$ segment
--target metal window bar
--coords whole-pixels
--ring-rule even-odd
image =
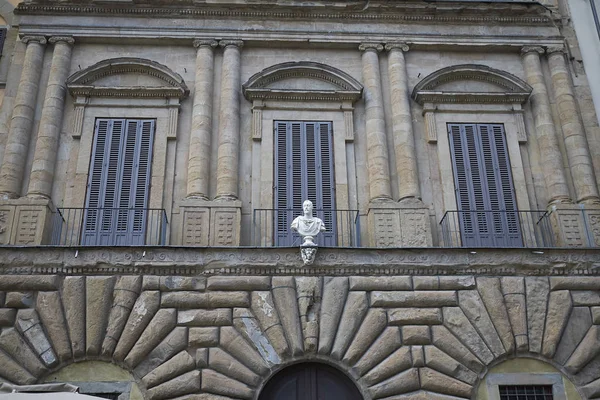
[[[498,387],[500,398],[500,400],[553,400],[553,396],[552,385],[504,385]]]
[[[303,215],[303,209],[254,209],[253,214],[251,241],[252,245],[258,247],[294,247],[299,246],[303,243],[300,235],[291,231],[290,224],[297,216]],[[325,247],[360,247],[360,221],[358,210],[331,210],[313,209],[313,215],[320,218],[325,222],[327,231],[316,236],[316,244]],[[286,222],[284,227],[281,221]]]
[[[157,245],[161,246],[166,244],[168,221],[165,209],[135,208],[58,208],[52,218],[51,245],[60,246],[142,246]]]
[[[440,247],[502,247],[525,248],[554,247],[553,233],[547,211],[531,210],[453,210],[446,212],[440,222],[441,236]],[[488,221],[492,226],[484,232],[477,230],[465,231],[463,224],[465,220],[473,221],[473,225],[477,225],[477,221]],[[508,225],[500,223],[507,220],[511,221],[511,228],[502,228]]]

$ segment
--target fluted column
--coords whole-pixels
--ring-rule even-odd
[[[537,139],[540,150],[542,166],[549,197],[549,203],[571,202],[562,162],[562,158],[555,129],[550,107],[548,93],[545,83],[540,61],[540,55],[545,51],[540,47],[527,46],[522,49],[522,56],[527,82],[533,89],[530,99],[532,107]]]
[[[383,45],[378,43],[363,43],[358,47],[362,52],[362,67],[364,88],[366,120],[367,154],[369,185],[370,200],[391,200],[389,162],[385,129],[385,125],[378,52],[383,51]]]
[[[66,91],[66,81],[69,73],[73,41],[73,37],[51,37],[48,42],[54,43],[54,48],[48,81],[36,143],[27,196],[34,197],[50,198],[54,179],[54,173],[61,127],[62,124]]]
[[[217,194],[215,199],[222,200],[237,200],[238,188],[239,140],[239,103],[241,86],[240,79],[240,57],[243,44],[242,40],[223,40],[218,43],[224,50],[221,73],[221,97],[219,115],[219,130],[217,159]]]
[[[27,45],[22,72],[15,100],[4,156],[0,170],[0,196],[7,198],[16,198],[20,196],[20,191],[23,179],[31,132],[41,70],[43,62],[45,40],[44,36],[25,36],[20,40]]]
[[[558,109],[569,165],[578,203],[595,203],[600,202],[598,190],[589,149],[584,130],[576,104],[574,95],[571,85],[568,71],[564,56],[564,46],[547,48],[548,59],[552,81],[552,86]]]
[[[192,127],[188,155],[187,197],[208,200],[210,165],[212,121],[214,49],[218,44],[216,40],[199,39],[192,42],[197,49],[195,79],[195,87],[193,107]]]
[[[391,97],[392,123],[392,129],[394,137],[394,146],[398,178],[399,196],[400,200],[411,198],[420,198],[420,193],[417,162],[408,90],[408,84],[404,54],[410,47],[404,43],[391,43],[384,46],[389,53],[388,63]]]

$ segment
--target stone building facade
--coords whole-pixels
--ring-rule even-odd
[[[509,391],[540,390],[555,399],[600,399],[600,277],[600,130],[585,71],[577,61],[578,43],[563,4],[500,2],[251,2],[90,2],[33,0],[16,7],[10,67],[0,117],[0,379],[17,384],[70,381],[87,393],[122,399],[239,399],[314,398],[311,393],[347,393],[344,398],[384,399],[522,399]],[[313,266],[304,266],[288,225],[305,198],[311,198],[328,228]]]

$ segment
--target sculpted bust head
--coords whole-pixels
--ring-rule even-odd
[[[324,223],[321,219],[312,215],[313,203],[309,200],[305,200],[303,203],[303,215],[296,217],[291,224],[291,230],[297,232],[302,236],[304,241],[303,246],[314,246],[313,237],[319,233],[326,230]]]

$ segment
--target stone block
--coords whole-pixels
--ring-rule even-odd
[[[570,290],[579,291],[584,290],[600,290],[600,277],[581,276],[583,277],[550,277],[550,290]]]
[[[414,325],[408,325],[402,327],[402,339],[403,345],[426,345],[431,343],[431,335],[430,330],[428,326]]]
[[[147,290],[159,290],[160,288],[160,281],[161,277],[157,276],[143,276],[142,290],[146,291]]]
[[[443,310],[444,326],[448,328],[457,338],[469,348],[471,352],[484,362],[488,364],[494,360],[494,356],[478,333],[460,307],[445,307]]]
[[[230,377],[249,386],[254,387],[258,386],[261,380],[260,377],[229,354],[219,348],[209,348],[209,367],[214,370],[220,373]]]
[[[0,290],[7,291],[9,290],[14,291],[48,291],[57,290],[59,282],[59,277],[56,275],[29,275],[25,276],[19,275],[4,275],[0,281]]]
[[[412,364],[410,347],[404,346],[396,350],[372,369],[363,377],[363,381],[366,385],[371,386],[383,381],[401,372],[411,368]]]
[[[34,301],[34,296],[33,292],[6,292],[5,307],[16,308],[29,308],[33,307]]]
[[[156,313],[131,350],[124,361],[127,366],[134,369],[142,360],[146,356],[175,328],[176,320],[176,309],[159,309]]]
[[[51,367],[58,364],[58,359],[43,329],[42,328],[37,312],[31,308],[26,310],[19,310],[17,314],[16,324],[15,324],[18,330],[27,341],[31,347],[43,361],[45,365]]]
[[[559,341],[563,333],[564,328],[572,309],[572,301],[569,291],[565,290],[550,292],[548,303],[548,309],[543,339],[542,354],[551,359],[554,355]]]
[[[278,354],[259,325],[251,310],[246,308],[235,308],[233,311],[233,320],[235,328],[257,349],[263,359],[271,366],[273,366],[281,364],[281,360]]]
[[[85,333],[85,311],[86,307],[85,296],[85,277],[79,276],[75,277],[65,277],[62,289],[62,298],[71,344],[73,355],[75,359],[81,359],[85,354],[85,342],[86,338]]]
[[[285,332],[292,355],[299,355],[303,353],[304,349],[304,345],[297,301],[296,287],[295,282],[293,277],[274,277],[272,280],[272,291],[274,304],[280,318],[284,332]]]
[[[348,365],[352,365],[356,363],[359,358],[363,355],[368,348],[386,327],[387,323],[387,313],[382,309],[372,308],[367,311],[367,314],[354,338],[351,342],[343,359],[344,363]]]
[[[212,207],[210,211],[210,225],[209,246],[239,246],[240,242],[241,218],[241,202],[226,202],[229,206],[225,206],[225,202],[221,203],[219,207]]]
[[[411,356],[413,364],[413,367],[418,368],[424,367],[425,365],[425,361],[424,357],[423,346],[411,346]]]
[[[376,307],[439,307],[457,305],[457,300],[456,291],[401,291],[389,292],[375,291],[371,293],[371,306]]]
[[[160,400],[197,392],[200,391],[201,383],[200,371],[190,371],[148,390],[148,398],[151,400]]]
[[[332,349],[331,353],[331,357],[338,359],[341,359],[345,353],[356,332],[367,312],[369,307],[367,292],[359,292],[351,291],[348,295],[347,299]]]
[[[7,245],[11,244],[12,234],[12,230],[14,223],[15,210],[15,206],[9,204],[5,204],[5,200],[0,203],[0,245]]]
[[[206,287],[206,278],[202,277],[169,276],[165,277],[160,277],[159,285],[160,291],[203,291]]]
[[[194,347],[213,347],[218,345],[219,341],[219,327],[194,327],[189,329],[189,334],[188,338],[189,346]]]
[[[179,310],[177,317],[177,324],[187,326],[224,326],[232,324],[232,310],[229,308],[220,308],[222,309],[205,310],[207,309],[187,310]]]
[[[411,278],[408,276],[397,276],[367,277],[354,276],[349,278],[349,289],[355,291],[376,291],[374,290],[383,291],[408,290],[412,290]]]
[[[49,200],[41,199],[34,199],[23,197],[22,198],[10,200],[2,200],[2,205],[5,212],[9,208],[13,208],[13,212],[12,217],[8,211],[5,217],[6,221],[5,230],[10,230],[10,244],[19,245],[38,245],[50,243],[51,223],[53,210]],[[7,225],[10,219],[12,223],[10,227]],[[3,239],[6,240],[6,235]]]
[[[369,388],[369,391],[373,399],[376,399],[398,395],[415,391],[420,388],[418,369],[412,368],[402,372],[392,377]]]
[[[291,354],[290,352],[286,338],[277,312],[274,305],[271,292],[267,291],[253,291],[251,294],[252,312],[269,341],[278,354],[283,356]]]
[[[529,343],[529,351],[537,353],[541,352],[544,327],[546,316],[548,293],[549,295],[549,285],[548,278],[544,277],[526,277],[527,320]]]
[[[198,369],[207,368],[208,366],[208,348],[204,348],[200,349],[196,349],[196,365]]]
[[[573,304],[575,306],[600,306],[600,291],[577,291],[573,290],[571,293]]]
[[[146,385],[147,388],[151,388],[189,371],[195,369],[196,365],[194,358],[186,351],[182,351],[177,354],[153,370],[142,378],[142,382]]]
[[[476,287],[475,278],[472,276],[438,276],[439,284],[439,290],[456,290],[471,289]]]
[[[392,203],[370,202],[367,215],[372,247],[390,248],[399,247],[430,247],[432,244],[432,240],[429,216],[429,210],[426,208],[403,208],[397,203]]]
[[[484,366],[480,360],[464,345],[444,326],[438,326],[440,325],[431,327],[432,335],[432,343],[441,350],[468,368],[476,372],[480,372],[484,370]]]
[[[188,335],[187,328],[183,327],[176,327],[153,349],[135,369],[134,371],[137,376],[143,377],[187,347],[188,341]]]
[[[435,346],[424,346],[425,361],[425,365],[433,369],[472,385],[476,384],[478,377],[478,375],[464,365]]]
[[[439,277],[435,276],[412,276],[413,284],[415,290],[439,290]]]
[[[200,246],[204,247],[209,245],[209,234],[210,208],[206,207],[190,207],[181,205],[182,223],[182,240],[181,244],[185,246]]]
[[[216,276],[208,278],[207,287],[210,290],[237,291],[269,290],[271,285],[271,277],[251,276]]]
[[[431,325],[442,324],[442,314],[441,309],[437,308],[397,308],[388,310],[388,320],[389,325]]]
[[[253,390],[244,384],[219,373],[210,369],[202,369],[202,391],[235,398],[248,399],[248,400],[252,399],[253,394]]]
[[[354,366],[353,369],[361,376],[378,364],[401,346],[401,339],[399,327],[387,327],[383,332],[373,343],[366,352]]]
[[[86,282],[86,353],[92,356],[99,355],[102,345],[108,322],[109,313],[112,303],[113,288],[115,283],[115,277],[87,277]]]
[[[222,348],[252,370],[259,375],[263,375],[267,373],[269,369],[269,366],[265,360],[257,350],[233,327],[222,327],[220,330],[220,347]]]
[[[581,209],[576,205],[561,204],[558,206],[553,206],[553,209],[549,217],[555,237],[555,245],[562,247],[578,247],[589,246],[586,233],[584,217]]]
[[[34,376],[38,377],[47,371],[46,366],[40,360],[37,355],[26,342],[22,336],[18,332],[15,328],[5,328],[0,334],[0,348],[3,350],[9,355]]]
[[[318,354],[329,354],[334,341],[336,333],[348,292],[349,286],[348,278],[344,277],[337,277],[333,278],[324,278],[323,298],[322,299],[318,349]]]
[[[179,291],[177,292],[171,292],[163,293],[161,300],[161,307],[171,307],[181,309],[208,308],[245,307],[250,307],[250,295],[246,292],[208,292],[204,293],[188,291]]]
[[[17,310],[15,309],[5,308],[1,308],[0,311],[0,327],[8,327],[13,326],[14,322],[15,322],[16,314]]]
[[[440,373],[430,368],[421,368],[419,371],[419,375],[422,388],[431,392],[440,393],[452,396],[456,396],[462,398],[467,398],[471,396],[472,386],[463,382]]]
[[[593,324],[597,325],[600,324],[600,307],[591,307],[592,314],[592,318]]]

